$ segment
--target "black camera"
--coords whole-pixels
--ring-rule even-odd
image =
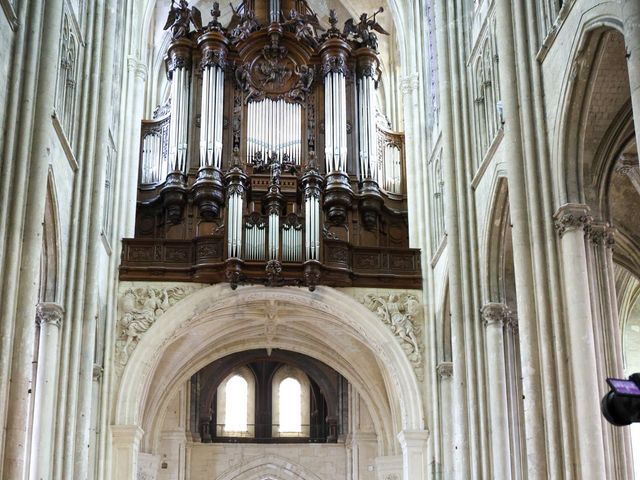
[[[628,380],[623,379],[609,378],[606,380],[611,389],[602,399],[601,404],[601,410],[603,415],[607,421],[615,426],[626,426],[636,422],[640,422],[640,373],[635,373],[630,376]]]

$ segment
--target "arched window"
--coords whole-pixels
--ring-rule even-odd
[[[272,378],[272,437],[308,437],[310,433],[310,407],[311,389],[309,379],[303,371],[290,365],[282,365],[275,373]]]
[[[251,437],[255,435],[254,425],[255,421],[255,377],[249,368],[241,367],[233,370],[217,387],[216,398],[215,429],[211,428],[211,434],[217,437]]]
[[[248,427],[247,422],[248,384],[246,380],[238,374],[229,379],[226,385],[225,398],[225,419],[224,432],[246,432]]]
[[[299,382],[293,378],[289,377],[281,382],[279,388],[279,429],[280,433],[302,433],[302,409],[301,386]]]

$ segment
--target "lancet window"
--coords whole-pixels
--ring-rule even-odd
[[[69,13],[65,12],[63,16],[60,52],[60,61],[57,82],[56,105],[56,112],[69,144],[73,144],[76,91],[79,54],[78,36]]]
[[[381,72],[377,36],[388,34],[381,25],[382,8],[339,25],[334,11],[324,25],[305,0],[246,0],[233,5],[233,18],[223,26],[216,2],[208,24],[203,24],[201,12],[183,2],[172,6],[165,28],[172,34],[165,61],[170,85],[170,106],[155,118],[142,122],[136,238],[125,240],[121,278],[144,279],[151,271],[183,280],[227,281],[234,287],[241,283],[265,283],[271,285],[305,285],[312,289],[320,282],[331,285],[420,286],[419,252],[408,247],[404,135],[381,127],[376,122],[376,91]]]
[[[495,44],[495,20],[490,18],[484,38],[479,41],[479,47],[472,61],[472,94],[474,118],[474,136],[476,167],[481,163],[502,125],[500,110],[500,88],[499,83],[497,50]]]

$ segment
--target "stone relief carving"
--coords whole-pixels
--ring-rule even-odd
[[[163,314],[173,305],[190,294],[195,289],[191,287],[172,287],[168,288],[152,287],[133,287],[125,289],[120,298],[120,316],[117,324],[118,328],[116,344],[116,370],[119,375],[127,363],[129,358],[144,334],[155,322],[157,318]]]
[[[370,294],[365,295],[361,302],[381,319],[397,337],[401,344],[414,368],[419,379],[423,379],[422,355],[418,336],[421,330],[414,320],[419,312],[419,302],[415,295],[406,293],[390,293],[382,295]]]

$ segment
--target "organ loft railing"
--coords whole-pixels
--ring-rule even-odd
[[[200,12],[182,0],[172,4],[166,26],[173,36],[165,58],[171,94],[168,104],[158,108],[152,120],[142,122],[135,238],[124,240],[120,278],[132,280],[188,280],[204,282],[257,283],[284,285],[381,286],[420,287],[420,251],[408,247],[408,236],[403,135],[379,126],[376,121],[376,90],[380,68],[377,51],[377,34],[387,34],[375,18],[382,10],[347,21],[341,30],[333,10],[325,27],[304,0],[246,0],[234,7],[232,19],[223,27],[217,2],[213,4],[211,21],[203,26]]]

